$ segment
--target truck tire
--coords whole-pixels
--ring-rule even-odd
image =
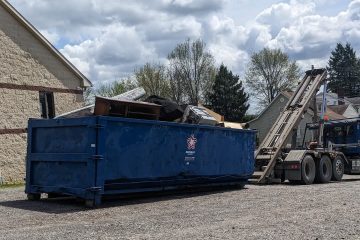
[[[308,155],[306,155],[302,161],[301,168],[301,174],[302,178],[301,183],[308,185],[313,183],[315,178],[316,172],[316,168],[314,160],[312,156]]]
[[[344,173],[344,161],[342,157],[338,156],[334,158],[332,162],[332,180],[335,181],[341,181],[342,178]]]
[[[315,181],[319,183],[327,183],[331,180],[332,176],[332,172],[333,172],[332,168],[332,164],[331,160],[327,155],[323,155],[318,163],[316,167],[316,174]]]

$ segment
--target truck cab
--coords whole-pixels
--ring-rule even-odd
[[[345,164],[345,173],[350,174],[356,174],[360,173],[360,118],[348,118],[350,119],[335,120],[326,122],[324,126],[324,145],[327,149],[338,151],[343,153],[346,159]]]

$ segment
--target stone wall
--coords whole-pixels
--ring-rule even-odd
[[[15,19],[4,9],[0,5],[0,82],[4,82],[16,84],[38,85],[72,89],[75,89],[81,85],[82,81],[71,71],[46,47],[38,40],[21,24]]]
[[[16,129],[25,132],[26,130],[28,118],[40,118],[39,91],[33,88],[28,88],[28,86],[39,86],[54,89],[55,114],[57,115],[82,107],[84,104],[82,94],[78,92],[83,80],[79,78],[66,66],[45,46],[21,24],[15,19],[4,9],[0,5],[0,87],[0,106],[0,176],[5,183],[23,182],[25,170],[26,142],[27,133],[1,133],[1,130],[11,130]],[[66,93],[60,90],[69,89],[74,92]],[[13,88],[9,88],[6,84],[10,84]],[[19,85],[20,89],[16,89]]]
[[[2,180],[5,183],[18,183],[23,182],[25,175],[25,158],[26,154],[27,134],[4,134],[0,136],[0,168]]]
[[[0,129],[18,129],[27,128],[27,124],[28,118],[40,118],[39,93],[34,91],[0,89],[0,114]],[[26,133],[21,134],[0,134],[0,176],[3,182],[8,183],[22,182],[24,177],[25,169],[26,145],[27,144]],[[58,115],[83,106],[82,97],[75,94],[63,93],[54,93],[55,109],[55,113]]]

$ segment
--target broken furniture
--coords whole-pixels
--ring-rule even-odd
[[[95,102],[94,115],[104,115],[113,116],[142,119],[159,120],[161,106],[157,104],[135,101],[121,100],[117,100],[109,98],[100,97],[96,97]]]

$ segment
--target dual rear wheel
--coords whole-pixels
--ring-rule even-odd
[[[302,180],[301,180],[303,184],[312,184],[314,181],[316,174],[316,168],[314,160],[312,156],[310,155],[306,155],[303,160],[301,166],[301,170]]]
[[[344,171],[344,163],[342,157],[338,156],[331,160],[329,156],[323,155],[320,160],[316,163],[311,155],[306,155],[303,160],[301,166],[301,172],[302,178],[301,182],[304,184],[312,184],[314,181],[320,183],[327,183],[331,180],[336,181],[341,181]]]
[[[323,155],[320,160],[321,161],[318,161],[316,168],[316,173],[315,182],[320,183],[327,183],[331,180],[332,176],[332,162],[330,158],[328,156],[324,155]]]

